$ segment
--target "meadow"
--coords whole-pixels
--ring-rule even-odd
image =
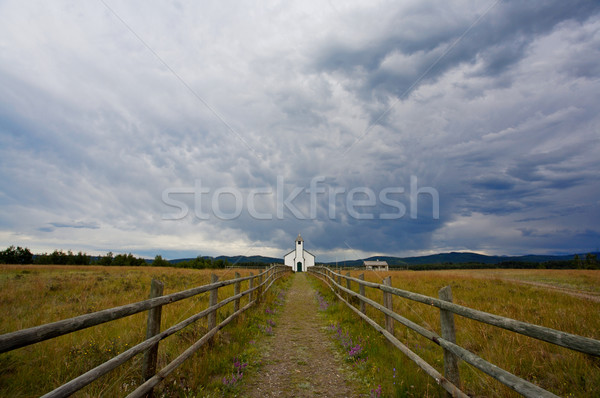
[[[594,299],[600,286],[600,271],[567,270],[461,270],[457,271],[392,271],[388,272],[352,271],[354,278],[364,272],[366,280],[379,283],[387,276],[391,276],[394,287],[436,297],[440,288],[450,285],[455,303],[491,313],[600,340],[600,302]],[[455,315],[457,343],[496,365],[562,397],[597,397],[600,390],[600,358],[580,353],[461,317]],[[315,282],[315,286],[331,304],[325,313],[332,327],[343,331],[364,344],[368,360],[356,367],[361,381],[375,387],[381,386],[381,396],[438,397],[442,391],[432,379],[363,322],[357,322],[358,317],[342,304],[338,304],[329,289],[320,282]],[[464,391],[472,397],[515,397],[519,395],[499,382],[461,361],[460,372]],[[443,355],[440,347],[401,325],[395,324],[395,335],[406,345],[443,374]],[[393,296],[394,311],[438,334],[440,334],[439,309]],[[367,314],[381,325],[385,323],[382,315],[367,305]],[[366,296],[382,303],[382,291],[366,288]],[[577,293],[584,293],[588,299],[568,294],[564,289]],[[523,284],[523,282],[539,283],[544,285]],[[353,290],[359,291],[354,282]]]
[[[567,294],[567,290],[595,297],[600,293],[600,271],[571,270],[455,270],[451,271],[418,271],[364,272],[366,281],[380,282],[389,274],[395,287],[436,297],[440,288],[451,285],[455,303],[484,311],[600,340],[600,301]],[[0,333],[6,333],[99,310],[147,299],[152,278],[162,280],[166,294],[209,283],[211,273],[217,274],[221,280],[233,279],[235,270],[201,270],[152,267],[49,266],[0,266],[0,310],[4,315],[0,324]],[[145,332],[146,313],[136,315],[19,349],[0,355],[0,396],[21,397],[38,396],[49,391],[143,340]],[[600,359],[456,316],[457,343],[489,361],[558,395],[566,397],[595,397],[600,389]],[[207,397],[228,396],[236,394],[236,386],[222,381],[235,373],[234,363],[250,364],[246,372],[260,372],[260,353],[256,351],[256,342],[267,337],[264,332],[268,321],[264,308],[277,308],[275,303],[285,286],[285,282],[274,286],[260,306],[247,312],[219,333],[211,347],[203,348],[156,389],[156,396]],[[338,303],[328,288],[315,278],[310,281],[329,304],[322,312],[331,328],[343,330],[365,346],[365,360],[351,364],[359,382],[374,389],[380,386],[381,396],[439,397],[441,389],[413,363],[396,350],[348,309]],[[140,384],[141,355],[75,394],[80,397],[125,396]],[[460,369],[464,390],[473,397],[514,397],[518,395],[498,382],[466,364],[461,362]],[[159,343],[159,368],[167,364],[207,331],[204,319]],[[395,332],[398,339],[442,372],[442,351],[440,347],[396,323]],[[434,331],[440,333],[439,310],[394,296],[394,311]],[[182,320],[207,307],[208,293],[163,307],[162,329]],[[382,291],[366,288],[367,296],[381,302]],[[231,303],[219,311],[218,319],[222,320],[233,311]],[[219,299],[230,296],[234,291],[232,286],[219,289]],[[367,306],[369,316],[383,324],[383,316]],[[244,276],[257,270],[237,270]],[[352,276],[358,276],[362,271],[352,271]]]
[[[152,267],[50,266],[0,266],[0,310],[4,315],[0,324],[0,334],[6,333],[116,306],[148,299],[151,280],[155,278],[163,282],[167,294],[209,283],[211,273],[217,274],[220,280],[233,279],[236,271],[244,276],[252,272],[256,275],[259,270],[200,270]],[[146,312],[83,330],[6,353],[0,354],[0,396],[21,397],[39,396],[94,367],[143,340],[145,335]],[[261,334],[260,328],[266,322],[259,307],[246,312],[216,336],[210,349],[202,349],[155,389],[157,396],[222,396],[223,378],[231,373],[235,358],[256,356],[248,342]],[[79,397],[125,396],[141,384],[141,354],[74,395]],[[160,342],[158,368],[162,368],[208,331],[205,318]],[[162,307],[162,330],[208,307],[207,293]],[[233,302],[219,310],[217,321],[222,320],[233,312]],[[266,296],[261,306],[270,305],[279,289],[276,284]],[[233,285],[219,289],[219,300],[232,295]],[[245,296],[240,303],[243,307],[249,300]],[[242,283],[242,291],[248,287],[248,281]]]

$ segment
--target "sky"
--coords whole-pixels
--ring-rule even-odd
[[[128,253],[151,258],[158,253],[169,259],[205,255],[260,255],[281,257],[291,249],[299,232],[318,262],[382,255],[411,256],[458,250],[501,255],[580,253],[599,250],[600,232],[600,3],[593,1],[260,1],[4,1],[0,1],[0,247],[24,246],[39,254],[57,249],[93,254]]]

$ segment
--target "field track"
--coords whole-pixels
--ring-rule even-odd
[[[286,301],[273,336],[265,350],[263,359],[264,367],[258,378],[247,380],[244,396],[252,398],[269,397],[312,397],[316,396],[337,397],[355,397],[360,395],[353,384],[348,380],[343,361],[336,352],[332,341],[325,329],[324,320],[319,317],[315,297],[315,291],[308,282],[309,276],[305,273],[297,273],[292,276],[293,282],[287,294]]]
[[[551,290],[563,293],[573,297],[580,298],[600,303],[600,294],[593,292],[588,291],[584,291],[573,289],[555,286],[551,284],[539,282],[527,281],[520,280],[516,279],[501,279],[505,281],[519,284],[532,286],[539,287],[544,289]]]

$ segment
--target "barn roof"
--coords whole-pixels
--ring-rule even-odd
[[[368,266],[386,266],[388,265],[386,261],[374,260],[369,261],[365,260],[364,262],[363,260],[363,265]]]

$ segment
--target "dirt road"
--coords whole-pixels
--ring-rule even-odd
[[[264,340],[263,366],[257,374],[245,381],[243,396],[255,398],[272,397],[353,397],[364,396],[349,379],[350,373],[346,368],[343,360],[336,350],[326,330],[327,326],[318,314],[318,305],[315,299],[315,291],[308,282],[309,275],[302,273],[296,273],[288,293],[272,337]]]

